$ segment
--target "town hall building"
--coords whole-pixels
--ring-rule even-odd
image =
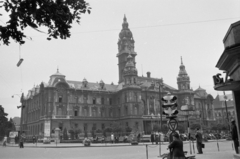
[[[151,133],[154,124],[160,123],[161,116],[159,99],[168,93],[176,95],[178,99],[178,109],[180,110],[181,106],[188,105],[191,110],[190,114],[192,119],[196,122],[208,125],[212,121],[214,120],[213,105],[212,103],[213,99],[211,95],[207,94],[205,90],[200,87],[195,91],[191,89],[190,82],[190,78],[187,73],[184,65],[182,59],[177,77],[177,81],[178,88],[175,88],[165,83],[162,78],[155,78],[151,77],[151,73],[147,71],[147,76],[139,76],[136,66],[136,58],[137,54],[135,51],[133,35],[128,26],[127,18],[124,16],[122,25],[122,29],[119,35],[118,43],[118,65],[119,79],[118,84],[107,84],[102,80],[97,83],[82,79],[70,80],[58,70],[56,73],[51,75],[47,83],[43,82],[30,90],[27,95],[22,95],[21,100],[22,105],[21,122],[21,130],[28,135],[39,135],[50,136],[52,131],[58,128],[61,130],[65,129],[69,130],[78,129],[82,132],[88,133],[92,131],[103,130],[117,123],[122,129],[130,128],[135,129],[140,132]],[[186,122],[186,112],[179,112],[179,122]],[[166,119],[162,116],[162,122],[166,124]]]

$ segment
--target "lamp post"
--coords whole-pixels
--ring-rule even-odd
[[[21,106],[17,106],[18,109],[21,108],[21,114],[20,127],[20,136],[22,133],[22,124],[23,116],[22,118],[23,108],[26,106],[22,105]],[[17,95],[20,99],[20,103],[21,101],[21,96],[18,94],[14,94],[10,97],[14,98],[14,96],[16,96]],[[23,94],[22,95],[23,97]]]
[[[189,117],[188,119],[189,115],[189,111],[191,111],[191,109],[189,109],[189,105],[183,105],[181,108],[181,110],[186,112],[187,114],[186,113],[187,122],[187,126],[188,136],[190,148],[190,154],[192,154],[192,150],[190,136],[190,130]]]
[[[159,101],[160,113],[161,117],[160,115],[160,128],[162,132],[162,111],[161,100],[161,96],[163,85],[163,81],[162,77],[159,81]]]
[[[230,132],[229,118],[228,114],[227,101],[227,96],[225,95],[225,91],[223,91],[224,97],[225,100],[224,100],[226,112],[227,122],[228,128]]]
[[[154,117],[154,114],[152,112],[151,117],[151,130],[153,133],[153,126],[152,121]]]

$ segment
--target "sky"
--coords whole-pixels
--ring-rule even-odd
[[[108,84],[113,83],[118,84],[118,60],[116,56],[118,52],[118,37],[122,27],[123,18],[125,14],[135,41],[136,61],[139,76],[146,76],[146,72],[151,72],[151,77],[159,78],[163,78],[163,82],[177,89],[177,78],[181,61],[181,55],[187,72],[190,78],[190,87],[196,90],[199,86],[204,89],[215,98],[218,94],[222,96],[223,92],[214,91],[212,76],[223,72],[215,67],[224,49],[223,39],[230,25],[240,19],[240,0],[128,0],[86,0],[92,8],[91,13],[82,15],[80,25],[74,22],[71,32],[71,38],[64,40],[59,39],[47,40],[47,34],[38,32],[30,28],[26,28],[25,32],[28,37],[25,44],[21,46],[13,41],[9,46],[0,44],[0,103],[4,108],[9,117],[20,116],[20,110],[16,107],[21,104],[19,95],[24,92],[25,96],[29,90],[43,82],[48,82],[52,74],[56,73],[58,67],[60,72],[65,75],[67,80],[81,81],[85,78],[90,82],[98,82],[101,80]],[[5,13],[0,18],[0,25],[5,25],[9,16],[0,9],[0,13]],[[20,58],[25,59],[20,67],[15,66]],[[47,28],[39,28],[43,33]]]

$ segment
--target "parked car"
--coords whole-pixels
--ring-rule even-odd
[[[142,142],[151,142],[151,135],[142,135],[141,139],[139,140]]]
[[[43,144],[50,144],[51,142],[51,140],[50,139],[45,137],[44,139],[43,137]]]

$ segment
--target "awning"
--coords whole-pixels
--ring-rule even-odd
[[[228,82],[227,82],[220,84],[214,86],[214,89],[217,91],[236,91],[240,90],[240,81],[230,81]]]

